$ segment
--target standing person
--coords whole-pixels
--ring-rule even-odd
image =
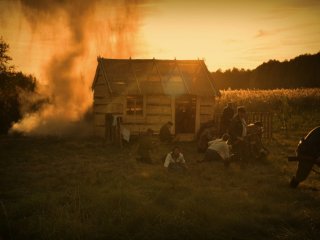
[[[146,135],[141,137],[139,143],[138,154],[139,156],[135,159],[140,162],[152,164],[151,151],[153,147],[152,140],[153,130],[149,128],[150,129],[147,129]]]
[[[171,133],[171,129],[173,125],[174,124],[170,121],[169,121],[161,127],[160,130],[159,136],[161,141],[164,142],[172,142],[173,138],[173,137]]]
[[[232,119],[234,115],[234,111],[232,102],[229,102],[225,108],[224,108],[220,121],[220,130],[219,132],[221,137],[224,133],[228,133],[228,132]]]
[[[228,165],[231,154],[230,153],[230,145],[228,145],[229,135],[227,134],[225,134],[221,137],[223,138],[216,139],[208,143],[208,148],[202,161],[200,162],[211,161],[222,161],[226,164],[224,165]]]
[[[169,170],[184,170],[186,169],[185,160],[183,155],[180,150],[180,148],[176,146],[176,147],[173,148],[172,152],[168,153],[165,160],[164,165],[164,167],[168,169]]]
[[[237,113],[233,118],[230,125],[229,131],[231,143],[233,149],[238,158],[243,161],[247,161],[247,156],[248,148],[247,143],[245,138],[247,135],[247,126],[245,118],[246,118],[246,111],[245,107],[241,106],[240,105],[237,109]]]

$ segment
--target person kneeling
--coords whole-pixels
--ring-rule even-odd
[[[202,161],[200,162],[211,161],[223,161],[226,166],[229,164],[230,158],[231,157],[230,152],[230,145],[228,145],[229,136],[228,134],[224,134],[221,138],[211,141],[208,144],[208,148]]]
[[[165,160],[164,165],[164,167],[168,169],[169,170],[178,171],[182,171],[186,170],[185,160],[183,155],[181,152],[179,147],[174,147],[172,151],[173,152],[168,153]]]

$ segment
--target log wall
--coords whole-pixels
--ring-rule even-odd
[[[111,94],[105,94],[107,85],[102,82],[95,86],[94,93],[94,127],[96,136],[106,137],[106,114],[111,113],[122,117],[122,126],[123,126],[130,130],[131,134],[140,134],[145,132],[149,128],[153,129],[155,133],[158,133],[163,124],[169,121],[175,122],[175,98],[173,97],[161,95],[144,96],[143,115],[127,115],[126,110],[126,96],[111,97]],[[201,97],[197,99],[196,122],[196,132],[202,123],[212,119],[214,99]]]

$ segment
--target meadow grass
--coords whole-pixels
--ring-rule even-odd
[[[187,173],[169,173],[163,168],[161,157],[169,150],[169,146],[156,144],[153,156],[155,163],[151,165],[137,163],[135,157],[136,143],[128,144],[121,149],[104,143],[101,139],[87,139],[44,137],[40,138],[30,137],[1,137],[0,186],[0,236],[4,239],[317,239],[320,233],[320,194],[314,189],[320,189],[320,178],[312,174],[299,189],[293,190],[288,187],[289,179],[295,170],[296,164],[287,162],[286,157],[293,153],[298,140],[304,130],[293,132],[288,138],[283,132],[275,133],[275,139],[266,144],[273,151],[266,161],[250,164],[245,169],[234,163],[226,170],[222,163],[217,162],[200,164],[195,162],[203,156],[197,153],[195,143],[180,143],[189,167]]]
[[[287,162],[287,155],[293,155],[299,139],[319,123],[320,115],[318,108],[320,101],[320,89],[257,91],[224,91],[222,97],[216,101],[216,112],[220,112],[228,101],[232,101],[239,105],[245,105],[249,111],[271,111],[275,113],[273,139],[265,143],[271,152],[266,161],[251,163],[245,168],[233,163],[227,170],[220,162],[204,163],[196,163],[204,155],[197,153],[195,143],[179,143],[187,161],[188,169],[187,173],[171,173],[164,170],[162,158],[170,150],[170,146],[162,145],[155,139],[153,155],[154,164],[148,165],[136,162],[137,142],[133,141],[122,148],[106,144],[102,139],[90,138],[34,137],[0,137],[0,239],[175,239],[274,239],[283,240],[318,239],[320,234],[320,176],[312,173],[298,189],[289,189],[289,181],[296,169],[296,163]],[[288,131],[284,132],[281,128],[284,118],[288,124]]]

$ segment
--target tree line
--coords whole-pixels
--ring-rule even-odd
[[[215,84],[220,89],[264,89],[287,88],[311,88],[320,87],[320,52],[316,54],[309,54],[301,55],[293,59],[281,62],[276,60],[271,60],[260,65],[256,68],[252,70],[239,69],[237,68],[229,69],[223,72],[221,69],[211,73]]]
[[[38,110],[45,100],[37,95],[37,81],[34,76],[25,74],[20,71],[16,71],[15,67],[9,63],[13,60],[8,54],[9,49],[9,45],[0,36],[0,134],[7,134],[10,129],[14,123],[19,121],[23,116],[24,114],[32,112]],[[34,99],[37,98],[36,102]]]

